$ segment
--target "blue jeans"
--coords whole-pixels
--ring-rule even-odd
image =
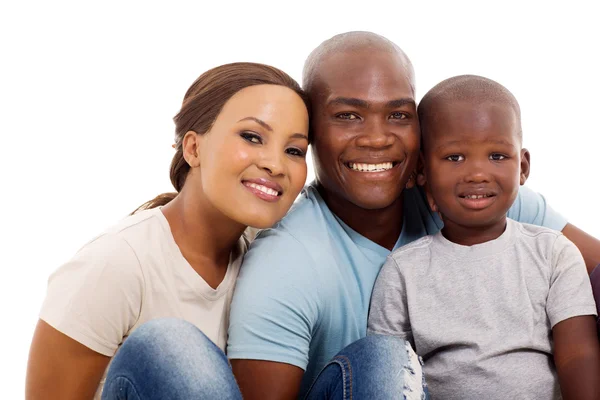
[[[194,325],[179,319],[157,319],[142,325],[123,344],[111,362],[102,396],[102,400],[119,399],[151,400],[158,399],[243,399],[225,354]],[[404,340],[383,336],[368,336],[348,346],[335,356],[319,375],[305,399],[427,399],[420,364]]]

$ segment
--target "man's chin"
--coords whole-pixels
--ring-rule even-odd
[[[391,195],[379,196],[375,196],[372,194],[365,194],[361,195],[352,195],[348,197],[348,200],[357,207],[365,210],[369,210],[373,211],[386,209],[392,206],[399,200],[400,196]]]

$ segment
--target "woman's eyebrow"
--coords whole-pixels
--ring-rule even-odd
[[[263,121],[255,117],[249,116],[250,117],[243,118],[237,122],[247,121],[245,120],[250,120],[254,121],[269,131],[273,132],[273,128],[270,125]]]

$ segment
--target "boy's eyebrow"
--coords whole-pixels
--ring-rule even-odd
[[[237,122],[240,122],[250,120],[254,121],[269,131],[273,132],[273,128],[270,125],[263,121],[255,117],[250,116],[242,119]]]
[[[433,147],[437,150],[442,150],[447,147],[453,146],[459,144],[464,143],[464,141],[462,140],[451,140],[453,141],[448,141],[442,144]],[[485,140],[484,143],[489,143],[508,146],[511,147],[518,147],[515,144],[505,140],[501,139],[497,140],[491,139],[487,140]]]
[[[353,106],[359,108],[369,108],[370,104],[366,101],[361,99],[356,98],[342,97],[336,97],[328,102],[328,105],[344,105]],[[398,99],[392,100],[386,103],[386,108],[396,108],[401,107],[407,105],[411,105],[415,106],[416,104],[413,98],[400,98]]]

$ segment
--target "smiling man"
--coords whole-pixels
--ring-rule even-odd
[[[262,232],[246,255],[232,303],[228,347],[228,356],[245,399],[291,399],[308,394],[309,398],[331,398],[337,392],[357,398],[367,398],[362,389],[368,388],[380,398],[401,390],[381,377],[407,364],[406,353],[399,350],[402,344],[389,341],[366,342],[358,365],[344,352],[333,358],[345,347],[366,336],[368,309],[374,281],[391,250],[440,230],[442,222],[428,207],[423,191],[414,187],[414,172],[419,152],[419,125],[415,103],[415,89],[412,65],[400,48],[380,35],[364,32],[352,32],[333,37],[314,50],[305,64],[304,84],[312,103],[311,131],[316,180],[306,187],[301,197],[285,218],[272,229]],[[588,257],[598,259],[599,242],[567,224],[565,219],[545,205],[544,198],[523,187],[508,215],[514,219],[563,231]],[[357,371],[366,366],[374,373],[367,378]]]

